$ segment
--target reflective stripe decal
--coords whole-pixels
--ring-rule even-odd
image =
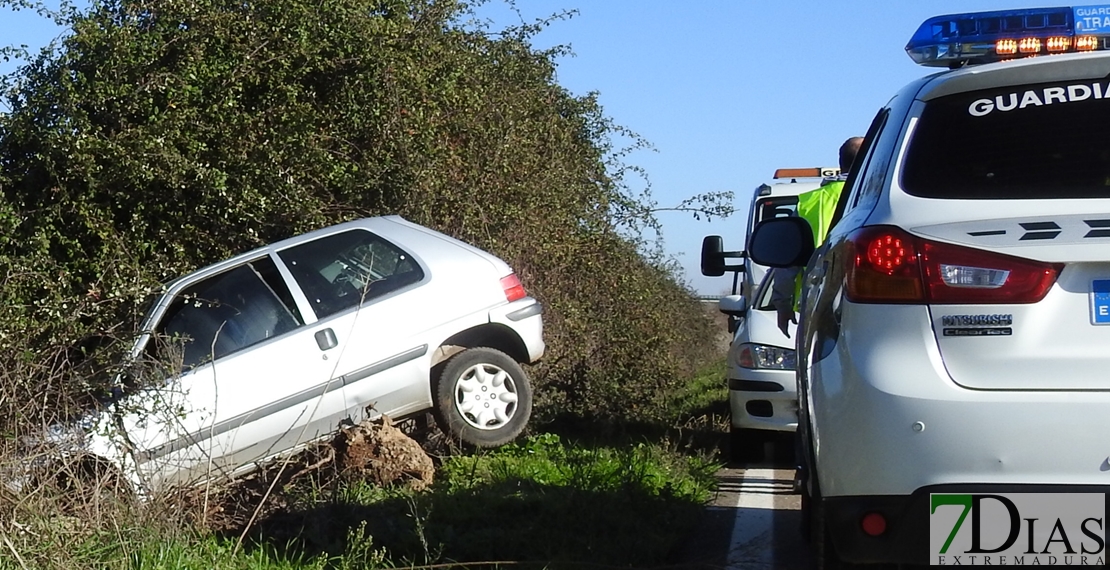
[[[140,453],[138,458],[140,464],[168,455],[192,445],[196,445],[203,441],[235,429],[253,420],[273,414],[321,396],[344,386],[366,378],[425,355],[429,347],[425,344],[370,365],[346,375],[339,377],[260,407],[220,422],[210,427],[184,436]]]
[[[414,348],[345,375],[342,378],[344,385],[350,384],[386,370],[423,356],[428,353],[428,346],[427,344]]]

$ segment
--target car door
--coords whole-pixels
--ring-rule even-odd
[[[329,353],[339,345],[320,341],[327,327],[306,323],[284,277],[271,257],[266,255],[176,287],[171,301],[152,329],[156,332],[145,350],[168,380],[124,402],[123,427],[136,454],[135,460],[143,476],[154,482],[181,483],[228,472],[334,430],[337,412],[346,409],[339,386],[331,383]]]
[[[402,414],[430,406],[427,358],[430,348],[419,333],[438,324],[435,316],[420,317],[419,307],[429,305],[420,292],[427,274],[411,253],[376,233],[354,228],[281,250],[278,255],[304,293],[313,314],[344,342],[344,348],[336,354],[336,365],[332,372],[334,381],[341,384],[352,422],[365,418],[368,405],[377,413]]]

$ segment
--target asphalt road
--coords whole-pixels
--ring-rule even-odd
[[[747,465],[731,464],[718,472],[718,492],[707,509],[701,525],[687,543],[683,557],[684,566],[701,569],[762,570],[791,570],[813,568],[809,547],[800,535],[800,496],[791,491],[794,474],[791,458],[780,458]],[[775,458],[770,443],[767,458]]]

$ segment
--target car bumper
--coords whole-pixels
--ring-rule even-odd
[[[755,370],[733,367],[728,379],[731,420],[733,428],[791,432],[797,429],[798,405],[794,370]]]
[[[523,343],[529,363],[534,363],[540,360],[544,354],[546,348],[543,336],[542,304],[533,298],[527,297],[496,308],[490,311],[490,322],[501,324],[515,331]]]
[[[835,551],[842,560],[853,563],[887,563],[925,565],[937,562],[933,556],[940,554],[930,552],[930,495],[935,493],[952,494],[1076,493],[1110,494],[1110,485],[1067,486],[1063,485],[1015,485],[952,484],[926,487],[907,495],[883,495],[832,497],[823,500],[829,530]],[[870,536],[861,529],[862,517],[873,513],[881,514],[887,522],[886,531],[878,536]],[[951,549],[946,555],[945,565],[971,564],[968,554]],[[991,561],[984,560],[981,554],[976,554],[978,564],[1008,565],[1021,564],[1010,556],[1004,561],[997,556]],[[1107,559],[1104,552],[1088,557],[1087,564],[1093,564],[1096,558]],[[1072,563],[1081,564],[1078,540],[1074,538],[1077,554]],[[1026,544],[1026,536],[1021,536],[1016,544]],[[1024,562],[1031,563],[1031,557],[1027,556]],[[942,532],[946,533],[951,529],[944,527]]]
[[[998,484],[1089,485],[1110,484],[1110,473],[1101,469],[1110,456],[1105,434],[1110,433],[1110,392],[1020,391],[973,390],[961,387],[948,377],[936,346],[926,307],[904,307],[855,305],[844,311],[844,331],[833,354],[811,366],[808,386],[812,407],[813,447],[817,460],[817,473],[823,496],[908,495],[918,489],[942,484]],[[897,327],[876,326],[885,322],[899,322]]]

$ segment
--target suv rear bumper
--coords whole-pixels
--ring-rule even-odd
[[[1068,493],[1098,493],[1110,498],[1110,486],[1018,485],[937,485],[919,489],[911,495],[884,495],[823,498],[823,503],[834,548],[843,561],[855,563],[888,563],[929,565],[930,561],[929,543],[930,535],[930,495],[934,493],[957,494]],[[887,521],[886,531],[878,537],[869,536],[861,528],[861,518],[870,513],[880,513]],[[971,564],[967,554],[950,551],[949,554],[962,557],[958,563],[949,556],[949,564]],[[1107,559],[1104,551],[1097,555],[1089,555],[1088,559],[1091,564],[1095,558]],[[1077,543],[1073,544],[1077,552],[1075,563],[1079,564],[1080,549]],[[977,564],[983,564],[982,555],[977,555]],[[997,557],[990,563],[1002,566]],[[1024,534],[1017,543],[1024,544]],[[1011,559],[1008,564],[1016,563]]]

